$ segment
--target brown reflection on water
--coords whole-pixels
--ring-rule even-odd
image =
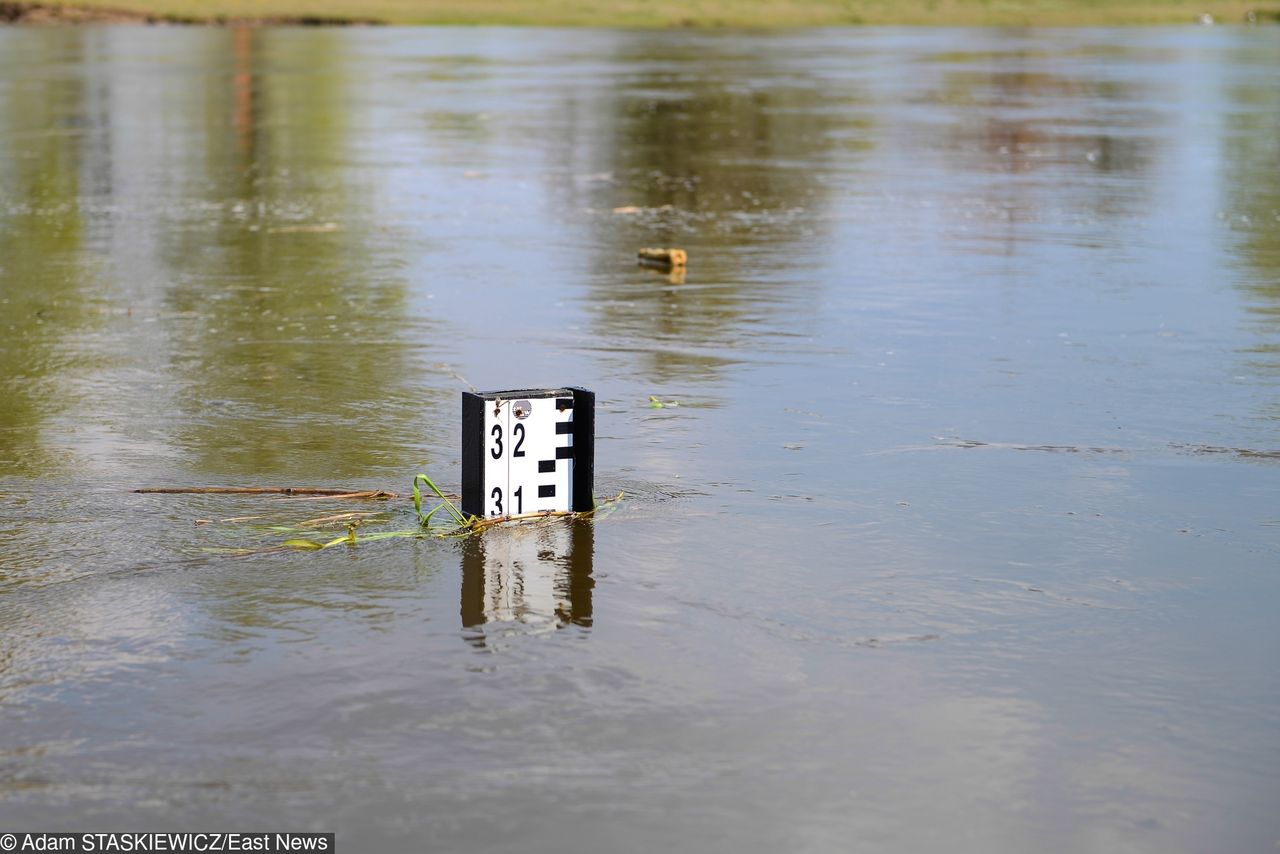
[[[482,648],[486,645],[484,632],[477,631],[487,624],[518,623],[534,626],[592,626],[594,583],[593,579],[594,531],[591,520],[567,522],[559,520],[544,524],[500,527],[465,542],[463,551],[460,615],[463,628],[470,630],[469,641]]]
[[[4,74],[0,87],[0,399],[0,474],[43,472],[69,462],[69,454],[55,451],[43,439],[51,421],[68,408],[69,380],[89,366],[89,360],[75,339],[93,327],[98,313],[84,296],[85,279],[92,274],[82,253],[87,228],[80,203],[93,164],[92,135],[85,127],[89,119],[89,82],[84,73],[82,40],[72,36],[36,42],[28,50],[44,49],[58,58],[40,56],[27,74]]]
[[[1043,71],[1046,55],[1014,51],[964,57],[944,73],[941,85],[921,100],[950,109],[953,118],[945,137],[946,158],[962,173],[1007,174],[1011,179],[1001,182],[984,178],[979,199],[968,199],[965,215],[994,224],[978,240],[992,245],[999,254],[1013,254],[1024,228],[1044,220],[1048,206],[1063,204],[1062,181],[1079,177],[1078,192],[1068,194],[1075,215],[1104,220],[1145,210],[1148,181],[1134,180],[1119,186],[1089,178],[1097,172],[1142,178],[1159,157],[1149,128],[1160,119],[1148,109],[1136,107],[1145,93],[1135,83]],[[958,57],[943,55],[943,59],[954,64]],[[969,67],[972,61],[984,67]]]
[[[735,52],[729,43],[697,51],[648,42],[622,59],[635,67],[610,93],[610,133],[600,165],[614,180],[595,191],[588,204],[596,210],[592,285],[589,298],[600,338],[640,352],[644,363],[639,370],[656,381],[714,380],[749,342],[753,333],[813,296],[813,279],[779,282],[814,242],[818,212],[828,205],[828,170],[836,153],[843,154],[842,168],[852,168],[844,149],[869,147],[870,122],[859,91],[831,91],[818,81],[777,66],[768,59]],[[691,254],[687,275],[628,269],[626,261],[642,246],[687,248]]]
[[[226,71],[184,100],[194,135],[173,171],[189,221],[164,233],[162,252],[172,276],[165,301],[172,312],[193,321],[180,324],[171,363],[189,386],[179,444],[198,459],[203,471],[260,476],[322,466],[332,476],[364,474],[378,464],[401,464],[414,453],[404,449],[418,429],[413,419],[431,403],[433,390],[409,385],[414,353],[423,350],[426,338],[407,316],[407,281],[376,220],[376,190],[354,165],[360,155],[351,113],[359,106],[343,56],[348,43],[335,33],[244,30],[226,32],[208,62]]]

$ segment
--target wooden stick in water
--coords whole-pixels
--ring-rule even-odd
[[[265,494],[300,495],[344,498],[363,497],[396,498],[401,497],[397,494],[380,490],[362,491],[340,488],[280,487],[152,487],[135,489],[134,493],[159,494],[235,494],[254,495]]]
[[[280,500],[291,501],[312,501],[350,499],[382,499],[401,498],[400,494],[379,490],[367,491],[335,493],[326,492],[316,495],[300,495],[286,496]]]

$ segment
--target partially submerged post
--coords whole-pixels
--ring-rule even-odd
[[[482,518],[505,518],[548,512],[585,512],[593,509],[594,441],[594,393],[580,388],[569,387],[556,389],[534,389],[462,394],[462,513]]]
[[[638,262],[641,266],[646,266],[666,271],[685,268],[687,264],[687,254],[683,249],[669,248],[642,248],[637,252]]]

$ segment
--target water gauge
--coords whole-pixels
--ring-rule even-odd
[[[464,392],[462,396],[462,512],[484,518],[506,518],[546,512],[581,512],[593,509],[594,437],[594,392],[570,387],[555,389],[530,389],[478,393]]]

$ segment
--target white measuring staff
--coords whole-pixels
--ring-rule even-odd
[[[486,518],[504,518],[544,512],[575,512],[591,509],[594,460],[594,394],[583,389],[559,388],[463,394],[463,512]]]

